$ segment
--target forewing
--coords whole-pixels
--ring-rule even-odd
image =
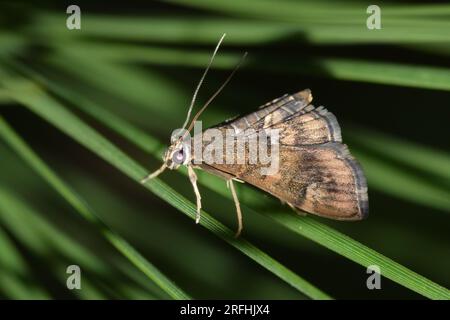
[[[365,218],[368,214],[368,201],[366,180],[359,164],[350,154],[346,146],[340,143],[331,142],[320,145],[302,146],[292,146],[280,145],[279,151],[280,155],[280,163],[278,172],[272,175],[263,175],[260,168],[267,167],[259,164],[213,164],[214,169],[249,183],[300,209],[317,215],[339,220],[359,220]]]
[[[219,127],[227,129],[233,129],[236,133],[240,133],[250,128],[257,130],[264,128],[266,123],[269,124],[267,120],[271,119],[271,123],[280,122],[298,112],[309,105],[312,100],[312,96],[309,89],[306,89],[295,94],[289,95],[285,95],[270,102],[258,108],[256,111],[249,114],[228,120],[214,127]]]
[[[317,108],[310,104],[312,97],[310,90],[307,89],[292,95],[286,95],[271,102],[261,107],[257,111],[226,122],[215,127],[234,130],[235,134],[243,134],[250,135],[258,132],[264,129],[278,129],[280,133],[280,143],[287,145],[307,145],[324,143],[329,142],[342,142],[340,127],[334,115],[322,106]],[[244,133],[246,129],[248,133]]]
[[[278,129],[279,131],[280,144],[295,146],[321,144],[329,142],[342,142],[340,127],[334,115],[322,106],[316,108],[309,104],[307,107],[281,122],[277,123],[267,128],[274,129]]]

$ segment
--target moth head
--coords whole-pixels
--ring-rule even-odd
[[[189,143],[179,139],[172,143],[166,151],[164,155],[163,159],[168,169],[177,169],[181,165],[188,165],[191,159],[191,148]]]
[[[181,165],[188,165],[191,160],[191,149],[189,141],[183,141],[183,139],[172,139],[172,143],[166,151],[163,157],[163,163],[161,167],[141,180],[141,183],[144,183],[151,179],[156,177],[163,172],[167,168],[171,170],[176,169]]]

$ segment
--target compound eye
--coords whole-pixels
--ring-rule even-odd
[[[177,164],[181,164],[185,162],[186,156],[184,152],[183,148],[174,152],[172,159],[173,162]]]

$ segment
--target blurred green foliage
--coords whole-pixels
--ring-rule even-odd
[[[0,297],[11,299],[79,298],[86,299],[251,298],[255,299],[398,298],[450,299],[449,287],[450,157],[448,150],[448,133],[450,77],[448,4],[406,4],[390,2],[382,5],[382,30],[366,29],[367,3],[355,1],[336,2],[322,1],[249,1],[176,0],[165,2],[103,5],[81,0],[81,30],[66,29],[66,5],[43,1],[36,3],[13,1],[0,3]],[[311,87],[316,103],[324,105],[338,117],[346,143],[364,167],[369,183],[370,215],[368,220],[355,223],[337,222],[310,216],[299,216],[267,195],[247,185],[237,185],[244,213],[244,236],[234,240],[235,218],[234,206],[223,180],[200,172],[200,186],[205,209],[201,227],[194,224],[194,196],[185,172],[168,172],[144,188],[137,182],[145,173],[157,167],[171,131],[182,124],[192,92],[215,44],[224,31],[228,34],[198,99],[203,102],[220,84],[244,51],[250,52],[247,61],[230,84],[201,118],[209,126],[237,114],[243,114],[280,95]],[[66,289],[67,265],[78,264],[82,271],[82,290]],[[366,267],[373,264],[382,267],[382,290],[368,290]]]

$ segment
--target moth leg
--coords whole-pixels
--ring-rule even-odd
[[[237,219],[238,223],[238,229],[235,235],[236,239],[241,234],[243,227],[243,223],[241,210],[239,201],[234,187],[233,180],[234,179],[231,179],[227,180],[227,186],[231,191],[236,208]]]
[[[161,167],[157,170],[152,173],[149,174],[140,181],[143,185],[144,184],[148,181],[156,177],[160,174],[167,168],[167,164],[165,163],[163,163]]]
[[[292,203],[286,202],[298,215],[303,216],[307,216],[307,213],[296,208]]]
[[[201,213],[201,196],[198,189],[197,182],[197,176],[192,166],[188,165],[187,168],[188,168],[188,172],[189,178],[194,190],[194,192],[196,196],[197,210],[196,217],[196,221],[197,225],[200,221]]]

